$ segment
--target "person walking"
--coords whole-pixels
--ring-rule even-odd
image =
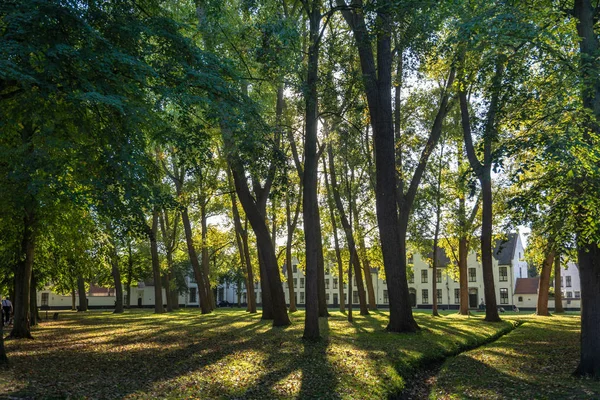
[[[2,307],[4,319],[4,326],[9,325],[13,309],[13,307],[12,302],[11,302],[9,297],[7,296],[6,298],[2,300]]]

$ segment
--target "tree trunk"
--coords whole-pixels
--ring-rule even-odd
[[[131,308],[131,296],[132,292],[131,288],[132,284],[133,266],[134,262],[133,261],[133,254],[132,249],[131,240],[128,240],[128,258],[127,275],[126,286],[127,298],[127,302],[125,305],[126,308]]]
[[[162,294],[162,283],[158,250],[157,237],[159,214],[158,210],[154,210],[152,216],[152,226],[148,233],[150,243],[154,284],[155,304],[155,313],[164,313]]]
[[[492,238],[492,226],[493,222],[492,207],[492,191],[490,171],[487,168],[480,181],[482,188],[482,216],[481,241],[482,267],[484,286],[484,293],[486,308],[486,314],[485,321],[492,322],[501,321],[498,312],[495,290],[495,285],[493,275]]]
[[[165,294],[167,302],[167,311],[171,312],[176,308],[178,301],[177,296],[173,296],[173,291],[174,287],[172,282],[173,278],[173,253],[176,246],[176,241],[178,217],[175,217],[174,225],[171,229],[168,213],[164,210],[162,210],[159,215],[159,223],[165,248],[167,264],[167,271],[164,275],[163,280],[164,280]]]
[[[293,236],[299,212],[300,201],[296,209],[296,213],[294,219],[292,219],[289,195],[286,198],[286,210],[287,230],[286,253],[286,270],[288,287],[289,297],[289,312],[292,313],[297,311],[295,295],[295,289],[293,283],[292,249],[292,244]]]
[[[258,245],[258,239],[257,242],[257,249],[259,265],[260,276],[261,298],[262,314],[261,319],[266,320],[273,320],[274,318],[271,291],[270,289],[269,276],[267,272],[265,262],[261,253],[261,249]]]
[[[360,315],[369,315],[365,292],[362,277],[361,264],[357,252],[353,234],[352,227],[346,215],[337,185],[337,180],[333,152],[331,145],[329,144],[327,149],[329,160],[329,169],[331,181],[331,187],[334,199],[346,237],[348,248],[354,269],[355,277],[359,299],[360,307]],[[350,291],[352,292],[352,282],[349,282]]]
[[[354,223],[353,225],[357,227],[357,234],[359,243],[358,250],[359,256],[362,260],[362,264],[364,269],[365,281],[367,292],[369,310],[373,311],[377,310],[376,296],[374,288],[373,279],[372,279],[370,262],[367,253],[367,247],[366,249],[364,230],[361,226],[359,220],[359,216],[357,208],[356,201],[354,201],[350,203],[354,214]]]
[[[32,205],[25,210],[23,235],[21,243],[21,257],[17,263],[16,269],[14,273],[15,279],[15,291],[13,308],[14,312],[13,323],[13,328],[9,336],[12,338],[31,338],[29,313],[30,311],[30,289],[35,247],[35,234],[34,230],[35,218]]]
[[[360,59],[362,74],[374,136],[376,179],[376,211],[387,283],[390,308],[390,319],[387,329],[392,332],[413,332],[420,329],[413,317],[407,281],[406,264],[406,233],[409,212],[412,205],[414,194],[405,202],[406,206],[401,209],[402,221],[398,219],[394,130],[392,117],[391,94],[391,66],[392,62],[391,45],[391,21],[385,7],[378,8],[376,16],[376,43],[377,65],[374,58],[373,48],[362,9],[351,11],[343,0],[337,0],[337,4],[345,8],[342,12],[345,20],[353,31]],[[441,121],[438,114],[435,127],[440,127],[439,131],[433,131],[417,171],[413,180],[415,188],[410,190],[415,192],[428,156],[439,137],[433,135],[441,132]],[[441,108],[446,108],[443,100]]]
[[[548,249],[545,258],[543,262],[542,269],[539,280],[538,295],[536,314],[540,316],[551,316],[548,309],[549,289],[550,277],[555,255],[554,251]]]
[[[352,254],[351,254],[348,267],[348,322],[352,323],[353,321],[353,303],[352,272],[353,261],[352,258]]]
[[[4,325],[3,320],[0,324],[0,368],[4,368],[8,365],[9,361],[7,356],[5,347],[4,342],[4,332],[3,327]]]
[[[85,288],[85,282],[83,276],[80,274],[77,279],[77,287],[79,302],[79,306],[78,311],[83,312],[88,311],[87,302],[87,298]]]
[[[257,313],[255,299],[253,271],[251,261],[248,245],[247,219],[243,228],[242,225],[236,198],[234,185],[231,181],[231,173],[229,168],[227,170],[229,185],[231,192],[232,211],[235,229],[236,229],[236,240],[240,256],[240,261],[245,268],[246,276],[246,289],[247,311],[251,313]]]
[[[336,259],[338,267],[339,287],[338,285],[340,304],[340,312],[345,312],[345,297],[343,288],[344,280],[344,272],[337,230],[337,224],[334,212],[334,200],[333,200],[330,188],[325,157],[323,157],[323,166],[325,181],[327,195],[327,199],[334,240],[334,244]]]
[[[596,379],[600,378],[600,322],[600,248],[597,243],[588,243],[589,238],[578,237],[578,254],[581,289],[581,354],[580,363],[575,373],[584,376],[590,376]],[[580,38],[580,75],[583,89],[581,95],[584,108],[593,113],[594,119],[587,128],[596,138],[600,131],[600,83],[598,79],[598,56],[599,42],[595,27],[597,20],[597,7],[592,5],[590,0],[575,0],[573,14],[577,20],[577,31]],[[597,146],[589,132],[584,132],[584,140],[588,146]],[[581,213],[582,224],[589,225],[585,214]],[[594,218],[594,214],[588,211],[587,218]],[[587,226],[580,226],[580,231],[585,230]],[[587,179],[584,175],[581,180]]]
[[[483,163],[480,162],[476,155],[472,139],[471,128],[467,97],[464,89],[459,92],[462,125],[466,151],[471,166],[478,178],[482,189],[482,210],[481,243],[482,265],[484,284],[484,290],[486,306],[486,315],[485,320],[489,322],[496,322],[501,320],[498,314],[493,276],[492,235],[493,222],[491,169],[492,163],[492,142],[497,135],[497,131],[495,126],[502,78],[504,73],[504,67],[499,56],[496,65],[496,70],[493,79],[493,90],[485,126]]]
[[[468,281],[468,269],[467,265],[468,249],[468,239],[464,236],[459,239],[459,254],[458,258],[459,270],[459,287],[460,305],[459,314],[464,315],[469,315],[469,304]]]
[[[598,335],[600,329],[600,247],[595,244],[589,244],[585,245],[580,245],[578,249],[578,258],[581,288],[581,347],[580,362],[575,373],[577,375],[598,378],[600,375],[600,335]]]
[[[110,259],[111,259],[111,271],[115,286],[115,296],[116,296],[114,313],[124,313],[123,300],[123,292],[122,287],[121,276],[119,267],[118,256],[115,242],[113,240]]]
[[[315,1],[309,11],[309,44],[305,102],[306,109],[304,155],[303,194],[303,210],[306,254],[305,323],[303,338],[309,340],[317,340],[320,336],[318,320],[321,310],[319,297],[321,290],[319,264],[320,253],[322,259],[322,247],[317,192],[317,141],[318,119],[318,96],[317,92],[318,74],[318,65],[320,41],[319,37],[321,16],[320,9]]]
[[[35,273],[32,272],[31,278],[30,301],[30,326],[34,326],[38,324],[39,316],[38,317],[37,294],[37,281],[35,277]]]
[[[214,294],[211,289],[210,280],[210,273],[208,249],[207,237],[208,235],[207,221],[206,204],[202,203],[201,206],[201,227],[202,247],[201,251],[202,261],[202,266],[205,279],[206,279],[207,287],[206,286],[208,301],[212,312],[216,305]]]
[[[560,314],[564,313],[562,301],[561,280],[561,268],[562,270],[561,262],[561,258],[560,254],[556,254],[554,259],[555,279],[555,309],[554,314]]]
[[[76,305],[76,289],[73,287],[71,291],[71,296],[72,306],[71,311],[75,311],[77,310]]]
[[[275,252],[271,242],[271,238],[266,224],[265,219],[250,192],[243,167],[236,154],[232,153],[233,149],[231,133],[225,126],[222,126],[222,133],[227,153],[227,158],[230,165],[237,194],[247,217],[255,233],[259,255],[265,270],[265,276],[268,280],[269,291],[272,298],[271,304],[273,311],[273,326],[285,326],[290,324],[286,306],[284,293],[281,283],[280,274]]]
[[[197,284],[200,303],[201,313],[206,314],[211,312],[211,309],[207,295],[207,291],[202,270],[199,263],[193,240],[191,225],[188,214],[187,207],[185,207],[182,212],[182,223],[184,227],[189,258],[193,268],[194,274]]]

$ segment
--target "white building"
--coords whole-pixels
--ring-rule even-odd
[[[527,308],[526,303],[519,304],[518,299],[523,296],[517,296],[515,291],[517,280],[527,278],[527,263],[523,261],[524,253],[524,247],[520,234],[510,233],[506,240],[497,240],[493,254],[493,268],[497,305],[509,309],[514,305]],[[433,269],[418,252],[408,263],[413,265],[413,270],[408,279],[410,298],[413,307],[422,308],[431,308],[433,303],[432,290]],[[443,309],[458,309],[460,301],[460,287],[459,282],[451,277],[446,268],[451,262],[443,251],[439,250],[438,258],[440,265],[437,269],[437,288],[438,308]],[[484,287],[481,263],[474,252],[468,256],[468,273],[469,307],[473,309],[477,309],[484,296]],[[328,305],[335,307],[339,305],[339,279],[327,267],[325,276],[326,298]],[[371,273],[377,305],[383,307],[388,305],[388,292],[386,282],[378,277],[377,269],[372,269]],[[302,271],[294,263],[293,268],[293,275],[296,303],[301,306],[305,303],[305,277]],[[227,288],[219,288],[218,302],[222,299],[235,303],[237,299],[237,288],[231,285]],[[283,285],[287,303],[289,304],[289,291],[287,285],[287,279],[284,268],[284,276]],[[260,285],[256,282],[255,287],[257,303],[261,303],[261,294]],[[358,294],[355,281],[353,284],[353,304],[358,304]],[[573,286],[576,280],[575,276],[567,271],[564,276],[570,276],[569,281]],[[242,287],[242,302],[246,302],[246,290]],[[346,294],[347,284],[343,283]]]

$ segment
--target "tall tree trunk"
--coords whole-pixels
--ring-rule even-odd
[[[498,56],[494,76],[492,80],[493,89],[484,129],[483,142],[483,163],[478,160],[473,143],[467,97],[465,89],[460,90],[459,94],[461,113],[461,119],[466,150],[469,161],[479,180],[482,192],[482,210],[481,243],[482,265],[486,311],[485,321],[494,322],[500,321],[497,306],[493,273],[492,241],[493,221],[491,169],[493,161],[492,156],[492,144],[497,136],[496,116],[499,106],[501,85],[504,74],[504,60],[503,56]]]
[[[459,249],[458,247],[459,254],[458,258],[459,272],[459,287],[460,305],[459,314],[464,315],[470,315],[469,306],[468,279],[468,269],[467,265],[468,249],[468,239],[463,236],[459,238]]]
[[[484,295],[486,307],[486,315],[485,320],[489,322],[501,321],[498,313],[495,290],[495,285],[493,276],[492,239],[492,226],[493,222],[492,199],[492,191],[490,171],[487,169],[480,181],[482,188],[482,217],[481,240],[482,269],[484,285]]]
[[[352,225],[357,227],[356,230],[359,244],[358,249],[358,253],[359,257],[362,261],[362,265],[364,270],[365,282],[368,298],[368,304],[369,310],[373,311],[377,310],[376,296],[371,272],[371,267],[366,248],[364,231],[360,224],[358,211],[356,201],[352,201],[350,205],[354,215],[354,224]]]
[[[332,146],[329,144],[327,149],[329,160],[329,169],[331,181],[331,187],[334,199],[346,237],[347,244],[354,269],[355,277],[359,299],[360,307],[360,315],[369,315],[362,278],[362,274],[360,260],[357,253],[352,227],[345,212],[338,189]],[[349,282],[350,291],[352,291],[352,282]]]
[[[245,268],[246,278],[246,289],[247,311],[251,313],[257,313],[255,299],[253,271],[251,261],[248,245],[247,219],[245,222],[245,227],[242,226],[235,192],[235,188],[232,181],[230,168],[226,168],[229,183],[233,218],[236,231],[236,240],[240,256],[240,261]]]
[[[583,238],[578,235],[578,256],[581,287],[581,350],[580,363],[576,371],[577,375],[591,376],[596,379],[600,378],[600,322],[600,248],[597,243],[590,243],[588,238]],[[594,133],[596,137],[600,132],[600,83],[598,79],[599,62],[598,58],[599,42],[595,27],[598,15],[597,7],[593,6],[590,0],[575,0],[573,14],[577,20],[577,31],[580,38],[580,75],[583,89],[581,95],[584,106],[589,112],[593,112],[594,119],[589,124],[588,130]],[[589,132],[585,132],[584,141],[591,147],[598,146]],[[584,213],[581,217],[583,224],[589,224]],[[595,215],[589,212],[588,217]],[[580,226],[581,231],[586,228]],[[587,179],[584,175],[581,180]]]
[[[83,312],[88,311],[87,303],[87,299],[85,287],[85,282],[83,276],[84,275],[79,274],[77,278],[77,288],[79,300],[79,306],[78,311]]]
[[[12,297],[14,301],[13,308],[14,312],[13,323],[13,328],[10,334],[10,338],[31,338],[29,314],[30,308],[30,292],[31,278],[35,247],[35,234],[34,230],[35,218],[33,202],[25,208],[23,236],[21,242],[21,257],[17,263],[14,274],[15,278],[15,295]]]
[[[0,322],[0,368],[3,368],[7,366],[9,362],[6,352],[5,346],[4,343],[4,332],[3,328],[4,324],[3,322],[4,321]]]
[[[353,260],[352,258],[354,254],[351,253],[348,268],[348,322],[352,323],[353,321],[353,297],[352,278]]]
[[[436,191],[436,196],[435,200],[436,208],[436,213],[435,215],[436,219],[434,237],[432,259],[432,270],[433,274],[432,285],[433,306],[432,311],[432,316],[439,316],[438,309],[437,283],[437,279],[438,257],[439,238],[441,218],[441,188],[443,164],[444,146],[442,142],[440,152],[440,156],[437,174]]]
[[[268,280],[269,289],[271,297],[271,304],[273,311],[273,326],[282,326],[289,325],[290,321],[287,312],[283,290],[281,283],[279,268],[277,264],[276,254],[271,242],[269,231],[266,225],[264,217],[260,212],[251,195],[245,175],[239,161],[232,154],[228,154],[228,158],[230,163],[237,193],[246,215],[255,232],[259,254],[259,259],[262,259],[262,264],[265,270],[265,276]],[[231,142],[231,138],[227,136],[229,133],[223,130],[224,139],[225,143]]]
[[[554,260],[555,255],[554,251],[548,248],[544,259],[540,276],[539,280],[538,295],[536,314],[542,316],[551,316],[548,309],[549,289],[550,277]],[[550,243],[548,246],[551,247]]]
[[[286,253],[286,269],[289,297],[289,312],[292,313],[297,311],[295,295],[295,290],[293,282],[292,250],[292,244],[293,236],[298,218],[301,203],[300,200],[297,204],[294,219],[291,215],[291,208],[289,194],[286,197],[286,212],[287,230]]]
[[[165,248],[167,264],[167,270],[163,277],[165,290],[165,294],[167,302],[167,311],[172,312],[178,305],[178,297],[173,295],[174,287],[173,282],[173,253],[176,246],[178,217],[176,216],[172,228],[169,220],[169,216],[165,209],[159,213],[159,223]]]
[[[305,103],[306,110],[304,154],[303,194],[303,208],[306,256],[305,325],[303,338],[309,340],[317,340],[320,336],[318,318],[321,313],[320,298],[321,287],[320,283],[319,258],[322,258],[322,248],[317,191],[318,180],[317,175],[317,162],[318,98],[317,92],[318,74],[318,65],[320,41],[319,35],[321,18],[319,1],[312,1],[308,11],[309,25],[309,38],[308,67],[306,84]]]
[[[157,237],[159,214],[158,210],[154,210],[152,216],[152,226],[148,233],[150,244],[152,263],[152,267],[154,283],[155,305],[155,313],[164,313],[162,294],[162,283],[158,250]]]
[[[171,279],[169,271],[162,276],[163,287],[164,285],[165,290],[166,304],[167,308],[166,312],[172,312],[173,310],[173,297],[171,291]]]
[[[113,236],[112,226],[108,223],[108,231],[111,235],[111,247],[110,252],[111,272],[113,279],[115,287],[115,297],[116,295],[114,313],[123,313],[124,309],[123,304],[123,295],[121,275],[117,250],[117,246],[116,241]]]
[[[334,239],[334,248],[338,267],[339,287],[338,286],[340,303],[340,311],[345,313],[345,298],[343,286],[344,282],[344,273],[343,264],[340,247],[334,210],[334,202],[330,188],[325,157],[323,157],[323,165],[328,206]]]
[[[115,286],[115,293],[116,297],[115,304],[114,313],[123,313],[124,309],[123,304],[123,293],[121,280],[121,276],[119,266],[117,251],[113,243],[113,248],[111,251],[111,271],[113,279]]]
[[[259,265],[260,277],[261,296],[262,314],[261,319],[266,320],[274,320],[274,313],[272,301],[271,291],[271,287],[269,281],[269,277],[266,265],[262,255],[260,246],[258,246],[258,238],[257,241],[257,249]]]
[[[189,258],[193,268],[194,274],[197,284],[200,303],[201,313],[206,314],[211,312],[211,308],[209,304],[205,282],[202,270],[199,263],[198,258],[193,241],[193,237],[190,220],[188,214],[187,207],[185,207],[182,212],[182,222],[184,229]]]
[[[30,326],[34,326],[38,324],[39,316],[38,317],[37,294],[37,282],[34,271],[32,271],[31,279],[30,300]]]
[[[208,234],[207,219],[206,204],[203,202],[201,205],[201,227],[202,247],[201,252],[203,273],[206,280],[207,286],[206,288],[207,292],[208,301],[210,305],[211,311],[213,310],[216,305],[214,295],[210,285],[210,271],[208,249]]]
[[[127,277],[126,282],[127,302],[125,305],[126,308],[131,308],[131,300],[132,288],[131,290],[132,283],[133,267],[134,263],[133,258],[133,254],[131,240],[128,240],[128,254]]]
[[[74,311],[76,311],[77,310],[76,305],[76,290],[74,286],[71,291],[71,298],[72,306],[71,310]]]
[[[562,270],[561,261],[561,255],[556,253],[554,261],[555,283],[555,314],[564,313],[562,301],[561,280],[561,268]]]
[[[413,332],[420,329],[413,317],[407,280],[406,263],[406,233],[410,214],[416,193],[429,157],[441,135],[442,123],[449,109],[448,105],[449,89],[454,79],[455,71],[452,67],[446,84],[446,88],[428,140],[413,176],[409,189],[406,194],[399,193],[396,183],[396,170],[394,130],[392,114],[391,94],[392,90],[391,69],[392,63],[391,40],[392,22],[388,13],[389,9],[383,5],[376,10],[376,35],[369,35],[361,1],[353,2],[353,7],[348,7],[344,0],[336,0],[337,5],[341,7],[344,18],[353,32],[360,60],[363,80],[374,136],[376,179],[376,211],[385,271],[388,284],[388,292],[390,307],[390,320],[387,329],[393,332]],[[375,47],[371,42],[371,37],[375,37]],[[376,46],[377,64],[373,52]],[[400,215],[398,213],[397,205],[399,203]]]
[[[600,301],[600,247],[595,244],[589,244],[587,245],[579,245],[578,252],[578,259],[581,287],[581,345],[580,362],[575,373],[582,376],[600,377],[600,334]]]

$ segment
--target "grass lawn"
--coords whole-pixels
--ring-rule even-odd
[[[82,314],[67,312],[61,314],[59,320],[44,322],[33,331],[36,340],[11,340],[6,343],[12,369],[0,372],[0,397],[67,398],[255,398],[325,398],[380,399],[401,391],[407,377],[418,363],[436,360],[474,346],[511,329],[514,323],[487,324],[478,317],[465,319],[454,314],[436,318],[424,313],[414,314],[423,331],[415,334],[389,334],[383,330],[387,320],[387,312],[376,312],[367,317],[355,316],[355,323],[349,325],[344,314],[334,311],[329,319],[320,319],[324,339],[316,344],[301,341],[304,313],[299,311],[292,316],[293,325],[286,328],[272,328],[270,323],[261,321],[260,316],[234,310],[222,310],[203,316],[196,310],[187,309],[171,314],[155,315],[149,311],[130,311],[120,315],[95,311]]]
[[[579,357],[579,344],[580,320],[578,316],[567,315],[547,317],[525,316],[519,317],[524,323],[517,329],[495,342],[445,361],[431,395],[435,399],[444,398],[459,399],[466,398],[491,399],[600,399],[600,382],[587,379],[573,378],[571,374],[577,366]]]

